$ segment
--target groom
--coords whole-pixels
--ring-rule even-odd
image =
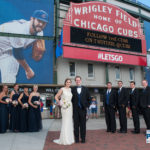
[[[72,92],[73,96],[72,98],[73,108],[73,112],[74,128],[75,142],[78,143],[79,143],[79,129],[80,131],[81,143],[85,143],[86,131],[86,109],[89,107],[90,103],[90,96],[89,92],[87,88],[83,86],[81,86],[81,78],[80,76],[76,76],[75,78],[76,86],[72,88]]]

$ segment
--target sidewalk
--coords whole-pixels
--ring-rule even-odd
[[[43,130],[39,132],[35,132],[31,133],[27,132],[28,133],[16,133],[8,132],[4,134],[0,134],[0,149],[3,150],[43,150],[44,145],[45,141],[45,139],[47,135],[49,128],[51,128],[52,123],[54,120],[49,119],[47,120],[43,120]]]
[[[100,118],[98,119],[89,119],[87,122],[87,139],[88,141],[85,145],[79,144],[78,145],[74,144],[70,147],[69,145],[65,147],[57,145],[52,142],[53,139],[59,138],[59,133],[61,126],[61,120],[59,119],[49,119],[43,120],[43,130],[39,132],[33,133],[28,133],[30,132],[24,133],[14,133],[8,132],[4,134],[0,134],[0,148],[2,148],[2,150],[49,150],[61,150],[65,149],[66,150],[70,150],[74,149],[76,150],[80,150],[81,148],[87,150],[92,150],[96,149],[97,146],[99,150],[100,150],[99,145],[101,145],[101,148],[105,148],[103,147],[109,148],[108,142],[114,141],[113,142],[113,143],[118,142],[117,144],[121,144],[122,140],[126,141],[127,147],[131,145],[131,140],[133,143],[134,141],[133,140],[137,141],[138,144],[141,144],[141,147],[145,142],[145,137],[143,133],[137,136],[138,135],[132,135],[128,130],[128,134],[124,135],[121,135],[117,133],[113,135],[109,133],[109,134],[105,132],[106,127],[104,118]],[[133,121],[130,119],[128,119],[128,129],[134,128],[133,127]],[[145,128],[145,123],[142,117],[140,120],[141,124],[141,128]],[[117,126],[119,129],[119,121],[117,118]],[[134,146],[137,147],[135,150],[140,150],[138,145]],[[93,149],[90,148],[94,146],[94,144],[98,145]],[[117,149],[119,150],[126,150],[126,148],[124,149]],[[145,144],[142,150],[146,150],[144,148]],[[117,138],[121,138],[118,141]],[[143,142],[142,144],[139,142]],[[150,146],[150,145],[146,144],[149,146]]]

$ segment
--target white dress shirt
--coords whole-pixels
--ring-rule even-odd
[[[81,87],[77,87],[77,93],[80,94],[82,89]]]
[[[109,92],[110,94],[111,90],[112,89],[107,89],[107,94]]]
[[[118,92],[119,90],[121,93],[122,88],[123,87],[119,88]]]
[[[135,89],[134,87],[132,90],[132,93]]]

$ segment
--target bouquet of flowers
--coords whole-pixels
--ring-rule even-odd
[[[64,98],[60,100],[60,106],[64,109],[66,109],[70,107],[71,106],[70,102],[66,101]]]
[[[40,105],[40,101],[34,101],[34,104],[39,106]]]
[[[18,101],[17,100],[13,100],[12,103],[12,104],[16,106],[17,104],[18,106]]]
[[[9,98],[8,97],[5,101],[7,102],[5,103],[11,103],[13,101]]]
[[[24,103],[23,106],[24,108],[28,109],[29,106],[28,103]]]

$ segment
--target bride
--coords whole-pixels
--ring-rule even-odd
[[[74,143],[73,125],[73,120],[72,116],[73,114],[72,101],[71,103],[72,95],[70,86],[71,84],[71,79],[68,79],[68,77],[65,81],[65,87],[61,88],[56,95],[55,98],[59,106],[60,104],[61,108],[62,118],[62,123],[60,135],[59,139],[54,140],[52,141],[58,144],[65,145],[70,145]],[[59,100],[60,98],[60,102]]]

